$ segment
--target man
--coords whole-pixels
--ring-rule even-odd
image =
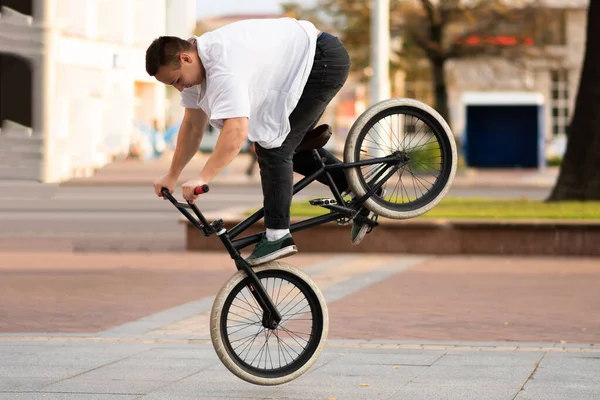
[[[293,170],[306,176],[319,168],[309,151],[294,153],[307,131],[313,129],[329,103],[346,81],[350,66],[350,59],[342,43],[334,36],[320,32],[312,23],[288,18],[239,21],[188,40],[172,37],[159,37],[149,47],[146,54],[146,68],[148,73],[162,83],[173,86],[181,92],[181,105],[186,108],[171,166],[167,174],[154,182],[155,193],[160,197],[163,186],[173,193],[179,174],[198,150],[207,121],[221,130],[216,146],[197,179],[182,184],[182,197],[191,202],[195,201],[194,188],[211,182],[238,154],[246,140],[254,142],[259,165],[263,191],[266,233],[247,260],[253,266],[294,254],[297,250],[289,230],[291,201],[293,190]],[[368,226],[356,223],[352,228],[351,239],[356,245],[365,236]],[[331,173],[340,192],[348,190],[348,183],[342,169]],[[323,148],[318,151],[330,163],[340,163],[338,159]]]

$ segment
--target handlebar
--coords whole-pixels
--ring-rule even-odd
[[[169,200],[195,227],[202,230],[207,237],[215,232],[214,227],[207,222],[205,218],[195,204],[189,202],[185,203],[180,202],[170,193],[169,189],[163,187],[161,190],[164,198]],[[194,194],[199,195],[207,192],[210,190],[209,185],[205,184],[194,189]],[[197,220],[185,209],[191,209],[198,218]]]
[[[198,195],[203,194],[209,191],[210,190],[209,185],[205,184],[204,185],[196,187],[194,190],[194,194]]]
[[[204,184],[204,185],[196,187],[194,190],[194,194],[197,195],[203,194],[209,192],[210,188],[208,184]],[[171,195],[170,194],[167,188],[162,188],[161,191],[165,198],[169,198],[167,196],[167,194]]]

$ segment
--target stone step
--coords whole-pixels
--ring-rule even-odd
[[[8,165],[4,163],[0,160],[0,179],[23,180],[37,180],[41,179],[42,174],[42,170],[41,163],[19,164],[12,165]]]
[[[41,160],[43,156],[43,151],[41,148],[32,146],[6,146],[0,145],[0,159],[36,159]]]

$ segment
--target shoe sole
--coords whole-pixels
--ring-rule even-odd
[[[369,228],[370,227],[366,224],[362,226],[357,235],[351,242],[354,246],[360,244],[366,235]],[[371,211],[368,216],[370,220],[375,214]]]
[[[366,235],[369,228],[369,226],[367,225],[363,225],[354,240],[350,240],[353,245],[357,245],[360,244]],[[381,197],[385,197],[386,193],[386,189],[384,187],[382,190]],[[370,212],[369,213],[368,218],[371,219],[375,214],[376,213]]]
[[[272,253],[262,257],[250,260],[246,260],[251,266],[255,266],[276,260],[282,258],[288,257],[296,253],[297,253],[297,249],[296,245],[291,245],[293,246],[288,246],[278,250]]]

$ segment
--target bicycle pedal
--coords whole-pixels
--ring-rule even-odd
[[[367,231],[367,234],[371,232],[377,225],[378,227],[378,215],[374,215],[374,218],[373,216],[372,220],[375,224],[375,226],[370,226]]]
[[[325,198],[316,198],[318,199],[313,199],[309,200],[309,203],[314,206],[319,206],[332,205],[337,204],[337,201],[335,199]]]

